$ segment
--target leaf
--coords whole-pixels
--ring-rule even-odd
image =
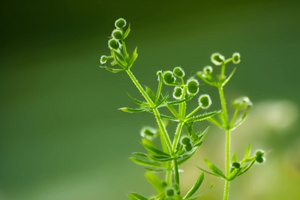
[[[127,67],[127,69],[130,69],[133,65],[137,58],[138,56],[137,49],[136,47],[131,58]]]
[[[184,200],[189,198],[190,197],[198,190],[202,183],[204,179],[204,173],[201,173],[201,174],[194,185],[188,192],[184,197],[183,200],[184,198]]]
[[[161,156],[166,158],[170,158],[172,157],[168,154],[156,148],[152,143],[150,144],[149,145],[150,141],[149,140],[143,139],[142,140],[142,144],[146,149],[148,152],[156,156]]]
[[[134,98],[130,95],[128,93],[129,98],[136,104],[140,106],[143,105],[149,105],[145,102],[143,102]]]
[[[206,173],[214,176],[219,177],[219,176],[213,173],[203,169],[204,168],[196,167],[198,168],[202,171]]]
[[[127,29],[124,34],[124,39],[127,38],[131,30],[130,28],[130,24],[129,24]]]
[[[120,69],[112,68],[104,66],[100,66],[100,68],[103,68],[110,72],[114,73],[118,73],[126,70],[123,69]]]
[[[152,101],[154,102],[156,97],[152,90],[148,87],[146,85],[146,92]]]
[[[237,177],[239,173],[242,169],[240,168],[237,169],[236,167],[230,174],[228,178],[226,179],[230,181],[232,180],[236,177]]]
[[[145,174],[145,176],[148,181],[154,188],[158,193],[160,193],[164,192],[164,186],[163,181],[159,179],[156,175],[149,171]]]
[[[133,108],[123,107],[118,109],[124,112],[131,113],[145,112],[149,111],[143,108]]]
[[[212,163],[208,160],[206,159],[203,160],[205,161],[207,165],[214,174],[225,179],[226,179],[226,177],[222,171]]]
[[[120,67],[124,68],[125,70],[125,67],[127,64],[124,59],[123,55],[122,55],[118,52],[117,51],[113,51],[113,55],[114,59]]]
[[[221,112],[221,110],[217,111],[215,111],[207,113],[200,115],[194,116],[196,117],[191,117],[187,119],[186,118],[186,122],[190,122],[193,121],[193,122],[206,120],[207,119]]]
[[[129,194],[128,196],[130,199],[131,200],[148,200],[148,198],[142,196],[142,195],[135,193],[131,193],[133,194]]]
[[[153,161],[149,161],[135,157],[130,157],[130,159],[134,162],[139,165],[142,165],[148,167],[161,167],[161,164]]]
[[[161,117],[162,119],[166,119],[174,121],[178,121],[179,120],[175,117],[170,116],[161,114]]]
[[[178,158],[178,165],[182,164],[183,163],[193,156],[197,150],[198,150],[200,146],[195,146],[192,150],[187,153],[186,151],[185,154],[182,155],[182,157]]]
[[[250,156],[251,150],[251,144],[249,144],[247,150],[246,150],[244,159],[246,159]]]
[[[233,70],[226,80],[223,81],[222,86],[224,87],[231,78],[235,72],[236,70],[236,68],[233,69]]]
[[[244,167],[243,167],[241,171],[238,175],[239,176],[243,174],[249,170],[253,165],[255,162],[256,161],[252,161],[251,163]]]
[[[237,161],[237,153],[234,153],[234,154],[231,160],[232,163]]]

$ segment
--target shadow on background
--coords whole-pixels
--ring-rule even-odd
[[[267,162],[260,166],[255,166],[248,174],[231,183],[231,200],[299,199],[300,173],[300,144],[298,116],[300,97],[298,89],[300,69],[298,65],[300,54],[300,3],[296,1],[190,1],[169,0],[163,1],[138,0],[128,1],[33,1],[4,1],[0,3],[1,44],[0,65],[1,94],[0,115],[0,200],[90,200],[103,199],[112,200],[126,199],[126,194],[133,190],[150,196],[153,191],[142,175],[145,171],[128,160],[131,152],[142,150],[139,140],[139,130],[144,125],[156,125],[151,116],[144,114],[129,115],[116,110],[131,103],[126,93],[139,97],[135,87],[124,74],[114,75],[98,68],[100,55],[108,53],[107,40],[113,28],[114,19],[125,17],[131,24],[132,32],[128,40],[129,49],[139,46],[139,58],[132,70],[142,83],[154,87],[156,83],[156,70],[168,70],[180,64],[190,76],[210,63],[210,55],[217,51],[228,57],[234,52],[241,52],[242,60],[233,79],[226,89],[229,98],[233,99],[242,95],[248,95],[255,104],[247,122],[238,130],[233,143],[233,149],[243,154],[248,144],[252,143],[255,148],[261,148],[269,151]],[[183,187],[189,188],[194,182],[195,175],[200,173],[195,166],[204,166],[203,157],[209,157],[215,162],[223,164],[223,134],[213,129],[195,159],[183,166],[187,173],[182,178]],[[215,187],[203,196],[203,199],[221,199],[223,185],[220,180],[206,176],[206,184],[201,192],[205,192],[211,181],[215,183]],[[209,87],[203,86],[202,92],[210,92],[218,107],[217,95]]]

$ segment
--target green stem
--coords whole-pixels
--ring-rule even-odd
[[[163,138],[165,142],[166,143],[170,154],[173,154],[172,149],[171,141],[168,134],[165,126],[161,118],[161,116],[158,110],[155,106],[155,105],[151,99],[143,88],[130,70],[129,68],[128,70],[126,70],[127,73],[134,84],[138,89],[139,91],[148,103],[152,109],[158,125],[160,129],[163,136]]]
[[[226,177],[229,177],[230,173],[230,130],[226,130],[226,148],[225,146],[226,150],[225,153],[226,155],[225,154],[226,160]],[[224,193],[223,200],[227,200],[229,195],[229,188],[230,182],[231,181],[227,180],[226,179],[224,189]]]
[[[223,118],[223,124],[227,131],[228,127],[229,129],[228,124],[229,126],[228,121],[228,115],[226,105],[226,101],[224,95],[223,87],[221,86],[218,87],[219,91],[219,94],[221,103]]]

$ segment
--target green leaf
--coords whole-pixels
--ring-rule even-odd
[[[204,169],[199,167],[196,168],[198,168],[202,171],[206,173],[214,176],[219,177],[219,176],[215,174]]]
[[[230,181],[232,180],[236,177],[237,177],[239,173],[242,169],[243,168],[237,168],[239,169],[235,168],[230,174],[228,178],[226,179]]]
[[[154,102],[156,97],[154,93],[150,88],[146,86],[146,92],[152,101]]]
[[[200,115],[198,115],[194,117],[189,117],[191,118],[186,119],[186,122],[190,122],[194,121],[193,122],[206,120],[207,119],[221,112],[221,110],[217,111],[215,111],[207,113]]]
[[[237,153],[234,153],[234,154],[231,160],[232,163],[237,161]]]
[[[133,108],[123,107],[118,109],[124,112],[131,113],[145,112],[149,111],[143,108]]]
[[[150,142],[149,140],[143,139],[142,140],[142,144],[146,149],[148,152],[155,156],[159,156],[167,158],[171,158],[172,157],[168,154],[158,149],[151,143]]]
[[[153,161],[149,161],[135,157],[131,157],[130,159],[137,164],[140,165],[148,167],[161,167],[161,164]]]
[[[127,38],[131,30],[130,28],[130,24],[129,24],[127,29],[124,34],[124,39]]]
[[[242,167],[242,169],[238,175],[239,176],[243,174],[249,170],[253,165],[255,162],[256,161],[252,161],[252,162],[244,167]]]
[[[207,165],[214,174],[225,179],[226,179],[226,177],[222,171],[212,163],[208,160],[206,159],[203,160],[205,161]]]
[[[133,194],[129,194],[128,196],[130,199],[131,200],[148,200],[148,198],[142,196],[142,195],[135,193],[131,193]]]
[[[154,188],[158,193],[163,193],[164,191],[164,182],[157,177],[156,175],[149,171],[145,174],[145,176],[148,181]]]
[[[236,68],[233,69],[233,70],[226,80],[223,81],[222,86],[224,87],[232,77],[236,70]]]
[[[118,73],[126,70],[123,69],[120,69],[112,68],[104,66],[100,66],[100,68],[103,68],[110,72],[114,73]]]
[[[131,58],[127,67],[127,69],[130,69],[133,65],[137,58],[138,56],[137,49],[136,47]]]
[[[164,119],[175,121],[177,121],[179,120],[175,117],[170,116],[161,114],[161,118]]]
[[[143,102],[134,98],[129,94],[127,94],[130,99],[136,104],[140,106],[143,105],[149,105],[145,102]]]
[[[127,64],[124,59],[123,55],[122,55],[118,52],[117,51],[113,51],[113,55],[114,59],[118,64],[120,67],[125,68],[125,67]]]
[[[204,179],[204,173],[201,173],[201,174],[194,185],[188,192],[184,197],[183,200],[184,198],[184,200],[189,198],[190,197],[198,190],[202,183]]]
[[[250,156],[251,150],[251,144],[249,144],[247,150],[246,150],[244,159],[246,159]]]
[[[181,155],[182,156],[178,158],[178,165],[182,164],[183,163],[193,156],[198,149],[199,149],[200,145],[198,146],[193,147],[193,149],[187,153],[185,151],[185,153]]]

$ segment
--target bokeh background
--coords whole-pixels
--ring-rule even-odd
[[[299,108],[300,104],[299,81],[300,69],[299,65],[300,51],[300,1],[281,1],[256,0],[244,1],[165,0],[161,1],[147,0],[130,0],[45,1],[29,0],[27,1],[1,1],[0,6],[1,41],[0,68],[0,200],[114,200],[127,199],[126,195],[133,191],[148,195],[153,194],[153,190],[143,177],[144,169],[132,163],[128,158],[133,151],[141,151],[139,131],[143,125],[156,125],[151,115],[143,114],[127,114],[117,110],[121,106],[133,106],[126,93],[139,98],[138,92],[125,74],[112,74],[99,68],[99,59],[102,54],[108,54],[107,41],[112,30],[114,21],[121,16],[125,18],[132,24],[132,32],[127,42],[131,51],[138,45],[139,57],[133,71],[142,84],[152,87],[156,86],[156,70],[169,70],[176,66],[183,66],[188,76],[192,76],[205,65],[210,64],[210,55],[217,51],[228,57],[234,52],[241,52],[242,58],[236,73],[226,89],[228,101],[243,95],[248,95],[253,102],[254,106],[247,121],[233,133],[232,152],[237,151],[240,159],[250,142],[255,150],[259,148],[268,152],[266,163],[254,166],[248,173],[237,179],[231,185],[230,196],[232,200],[280,200],[284,199],[295,200],[300,199],[300,163]],[[213,126],[196,157],[183,166],[185,170],[181,183],[185,191],[191,186],[200,173],[196,166],[205,166],[202,158],[206,157],[223,167],[224,161],[224,134]],[[199,192],[204,194],[203,199],[222,199],[223,181],[206,175],[205,183]],[[216,93],[213,89],[203,85],[201,92],[210,92],[217,109],[219,104]],[[211,182],[215,183],[213,189],[207,191]]]

